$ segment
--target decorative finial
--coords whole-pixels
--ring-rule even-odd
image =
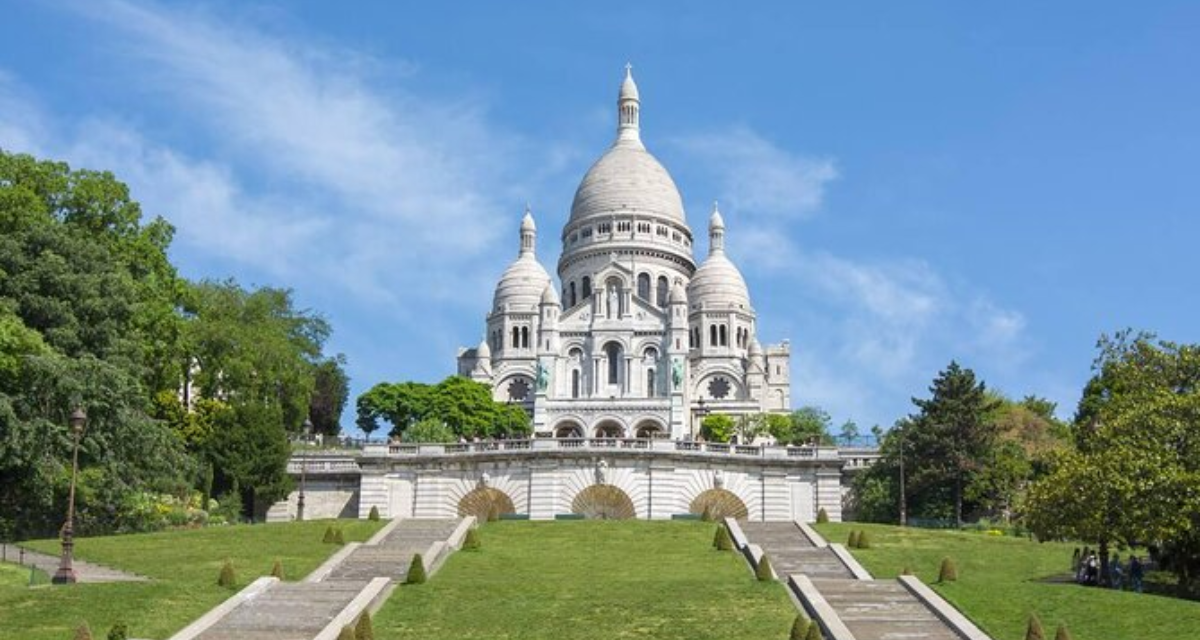
[[[627,77],[631,76],[632,65],[629,61],[625,66]]]
[[[717,200],[714,200],[713,205],[713,212],[718,212],[719,210],[719,204]]]

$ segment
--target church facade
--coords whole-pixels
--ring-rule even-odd
[[[708,222],[708,255],[698,265],[693,255],[694,238],[675,181],[641,141],[639,92],[628,68],[617,99],[617,139],[582,178],[561,236],[562,250],[557,263],[557,285],[536,257],[537,227],[528,209],[521,223],[518,255],[500,277],[486,320],[485,338],[477,347],[458,350],[458,374],[490,385],[496,400],[522,405],[531,413],[538,437],[665,437],[684,439],[698,435],[702,418],[711,413],[739,415],[790,410],[790,344],[761,345],[757,332],[757,319],[744,278],[725,251],[725,222],[715,205]]]

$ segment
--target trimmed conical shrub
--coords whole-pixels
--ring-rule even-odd
[[[938,581],[939,583],[955,581],[958,579],[958,574],[955,562],[949,557],[943,559],[939,570]]]
[[[789,640],[805,640],[809,628],[812,623],[803,613],[798,613],[795,618],[789,636]]]
[[[415,554],[412,559],[405,580],[405,584],[421,584],[425,583],[427,578],[426,571],[421,554]]]
[[[703,510],[701,514],[701,521],[706,522],[713,522],[714,518],[712,510],[711,505],[706,505]]]
[[[868,532],[864,530],[859,532],[857,543],[857,549],[871,549],[871,543],[870,538]]]
[[[334,530],[334,536],[333,540],[334,544],[341,545],[345,545],[345,540],[343,532],[339,527]]]
[[[805,640],[825,640],[819,624],[814,620],[809,627],[806,635]]]
[[[335,536],[333,527],[331,525],[326,528],[322,541],[323,543],[330,544],[334,542]]]
[[[770,581],[775,579],[771,565],[768,556],[764,553],[759,560],[755,570],[756,578],[760,581]]]
[[[354,634],[355,640],[374,640],[373,627],[369,612],[364,612],[360,617],[356,626]]]
[[[715,536],[714,545],[719,551],[729,551],[733,549],[733,543],[728,530],[725,526],[718,526]]]
[[[274,562],[270,575],[281,580],[285,579],[284,578],[284,573],[281,561],[277,559]]]
[[[93,637],[90,628],[86,622],[83,622],[77,629],[75,633],[74,640],[93,640]]]
[[[1025,640],[1045,640],[1045,636],[1043,627],[1038,617],[1035,613],[1030,615],[1025,636]]]
[[[379,511],[377,506],[372,506],[369,512],[368,519],[370,521],[380,521],[380,516]]]
[[[816,522],[819,524],[829,523],[829,517],[827,511],[823,507],[818,510]]]
[[[850,534],[849,534],[846,546],[851,549],[858,548],[860,536],[858,530],[851,530]]]
[[[461,547],[465,550],[479,550],[481,546],[480,538],[478,532],[475,528],[469,528],[465,536]]]
[[[128,629],[126,624],[122,623],[116,623],[109,631],[107,635],[107,640],[128,640]]]
[[[338,636],[337,640],[356,640],[354,630],[351,626],[344,626]]]
[[[1072,636],[1069,630],[1065,624],[1059,624],[1056,630],[1055,640],[1073,640]]]
[[[227,559],[222,566],[219,575],[217,583],[220,586],[228,588],[234,587],[236,583],[236,575],[232,563]]]

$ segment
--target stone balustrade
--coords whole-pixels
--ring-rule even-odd
[[[838,448],[833,447],[744,445],[661,439],[579,438],[542,438],[523,440],[492,440],[475,442],[444,444],[427,444],[405,443],[365,445],[363,456],[370,457],[442,456],[524,452],[534,454],[547,451],[572,451],[585,450],[601,452],[616,450],[637,450],[706,456],[774,458],[792,458],[822,460],[834,460],[839,458]]]

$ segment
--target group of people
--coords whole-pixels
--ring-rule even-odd
[[[1114,554],[1110,560],[1107,582],[1102,581],[1100,560],[1095,550],[1085,547],[1081,549],[1075,547],[1072,558],[1072,569],[1077,583],[1086,586],[1104,586],[1118,590],[1124,589],[1127,579],[1129,588],[1138,593],[1142,592],[1145,566],[1137,555],[1129,555],[1128,565],[1122,564],[1119,554]]]

